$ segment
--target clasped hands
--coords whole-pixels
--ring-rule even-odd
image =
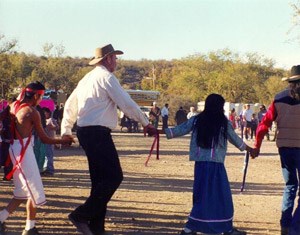
[[[148,136],[155,136],[160,133],[158,129],[156,129],[153,125],[149,124],[148,125],[144,127],[144,134],[145,136],[147,132]]]
[[[257,148],[253,148],[249,147],[247,150],[250,154],[251,158],[253,158],[253,159],[257,157],[258,157],[259,153],[259,149]]]
[[[71,135],[64,135],[61,137],[62,143],[63,141],[62,145],[72,145],[72,143],[75,143],[74,137]]]

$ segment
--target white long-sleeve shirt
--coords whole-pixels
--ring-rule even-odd
[[[139,122],[144,126],[150,124],[138,105],[132,100],[130,96],[121,86],[116,77],[103,66],[96,66],[91,72],[87,73],[79,83],[66,102],[64,108],[64,112],[61,127],[61,135],[72,135],[71,129],[77,120],[77,125],[81,127],[101,125],[113,129],[117,126],[118,119],[117,106],[125,113],[125,115]]]
[[[164,106],[161,111],[161,115],[162,117],[167,116],[168,116],[169,112],[168,108],[167,108]]]

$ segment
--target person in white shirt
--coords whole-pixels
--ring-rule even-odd
[[[250,104],[247,104],[246,107],[245,111],[244,109],[242,115],[244,123],[245,123],[244,132],[244,140],[248,140],[248,137],[249,139],[252,123],[251,123],[253,111],[250,108]]]
[[[107,205],[113,195],[123,180],[123,175],[117,151],[111,136],[111,130],[117,126],[118,117],[117,110],[117,106],[130,118],[140,122],[149,135],[157,134],[157,130],[150,124],[138,105],[134,102],[126,91],[121,86],[118,80],[113,73],[115,71],[117,63],[117,56],[124,53],[119,50],[115,50],[111,44],[95,49],[95,57],[90,61],[89,65],[95,65],[95,68],[84,76],[79,82],[77,86],[68,99],[65,104],[63,118],[61,125],[61,134],[63,138],[73,135],[71,129],[77,120],[77,136],[80,144],[86,153],[88,162],[91,181],[91,192],[85,203],[81,205],[69,214],[70,221],[77,227],[78,231],[86,235],[100,234],[104,233],[105,229],[104,225]]]
[[[168,129],[168,124],[169,108],[168,108],[169,106],[167,102],[164,107],[163,107],[161,111],[162,121],[162,128],[163,132],[167,127]]]
[[[187,115],[187,119],[191,119],[190,118],[197,115],[198,114],[195,110],[195,107],[191,106],[193,107],[190,107],[190,111]]]

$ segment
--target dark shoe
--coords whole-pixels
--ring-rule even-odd
[[[105,235],[105,233],[106,235],[105,230],[97,230],[89,229],[92,231],[93,235]]]
[[[49,177],[53,177],[54,175],[54,173],[47,171],[43,171],[45,172],[41,172],[41,176]]]
[[[181,235],[197,235],[197,232],[193,231],[189,232],[188,233],[183,230],[182,230],[180,234]]]
[[[235,228],[234,228],[229,232],[225,232],[224,235],[246,235],[247,233],[243,231],[240,231]]]
[[[37,230],[35,226],[34,228],[33,228],[29,230],[23,230],[23,231],[22,235],[40,235],[40,234]]]
[[[77,229],[78,231],[79,232],[85,235],[94,235],[90,229],[88,223],[89,222],[81,222],[76,220],[72,214],[71,212],[68,217],[69,219]]]
[[[92,227],[89,223],[89,227],[93,234],[96,235],[104,235],[105,234],[105,230],[103,229]]]
[[[287,227],[281,227],[281,235],[288,235],[289,233],[289,228]]]
[[[3,222],[4,223],[0,222],[0,235],[5,235],[6,234],[5,231],[6,230],[5,223]]]

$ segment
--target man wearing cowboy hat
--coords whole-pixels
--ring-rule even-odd
[[[300,123],[299,119],[300,115],[300,65],[292,67],[290,76],[281,80],[289,82],[289,88],[276,95],[274,100],[268,110],[258,127],[256,137],[256,143],[255,143],[257,155],[258,156],[264,135],[267,134],[269,127],[271,127],[273,121],[277,121],[277,128],[278,132],[276,142],[279,152],[283,176],[285,182],[285,186],[283,196],[281,220],[280,219],[281,229],[281,235],[300,235],[300,208],[298,203],[294,212],[294,203],[297,194],[297,190],[299,190],[300,156]]]
[[[95,49],[95,56],[88,64],[96,66],[91,72],[87,73],[79,83],[66,102],[61,127],[61,136],[66,137],[73,135],[71,129],[77,120],[77,136],[80,144],[83,148],[87,156],[92,186],[90,195],[87,199],[84,204],[76,208],[69,216],[72,223],[77,227],[78,231],[86,235],[104,234],[104,224],[107,205],[114,193],[122,182],[123,175],[117,152],[111,136],[111,130],[116,127],[118,119],[117,110],[117,106],[130,118],[140,122],[146,129],[150,135],[156,133],[157,130],[151,125],[137,104],[131,99],[129,95],[121,86],[118,80],[113,73],[116,68],[117,56],[124,53],[119,50],[115,50],[111,44]]]

